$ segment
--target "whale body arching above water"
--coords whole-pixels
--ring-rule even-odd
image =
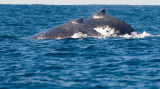
[[[84,21],[85,24],[91,28],[95,30],[97,29],[95,28],[103,28],[101,29],[109,28],[115,30],[115,33],[118,35],[122,35],[129,34],[129,36],[132,32],[136,32],[135,31],[131,26],[127,24],[123,21],[117,19],[113,17],[106,14],[105,13],[105,9],[102,9],[100,10],[96,13],[91,16]]]
[[[33,39],[57,39],[72,38],[78,38],[75,36],[83,37],[87,37],[85,36],[92,37],[100,36],[99,32],[98,34],[95,30],[93,30],[87,26],[85,26],[84,22],[83,24],[83,20],[81,17],[80,19],[74,20],[69,21],[59,26],[55,27],[52,28],[47,30],[34,35],[35,36],[30,37]]]
[[[52,28],[45,31],[39,33],[32,36],[31,39],[59,39],[70,38],[93,37],[101,37],[108,34],[107,32],[108,32],[112,35],[113,34],[117,36],[122,35],[129,34],[129,35],[133,32],[135,32],[135,30],[129,25],[124,22],[106,14],[105,13],[105,9],[101,9],[101,10],[91,16],[84,21],[83,20],[82,18],[76,20],[72,20],[67,22],[63,24]]]

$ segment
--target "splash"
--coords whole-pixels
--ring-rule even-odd
[[[87,34],[83,34],[82,32],[77,32],[79,33],[72,34],[74,35],[70,37],[72,38],[86,38],[87,36]]]
[[[107,25],[108,26],[98,27],[94,28],[94,30],[101,34],[103,38],[110,37],[116,37],[117,35],[117,33],[120,33],[114,29],[116,28],[112,28]]]
[[[122,35],[119,37],[130,38],[141,38],[150,37],[154,36],[144,31],[143,33],[139,34],[136,32],[132,32],[130,36],[129,34]]]
[[[116,35],[120,32],[118,31],[116,31],[115,28],[111,28],[111,27],[107,25],[108,26],[97,27],[93,29],[102,35],[101,37],[97,37],[99,38],[103,38],[114,37],[118,37],[131,38],[139,38],[152,37],[157,37],[158,36],[159,38],[159,35],[157,35],[155,36],[150,34],[145,31],[144,32],[140,34],[136,32],[132,32],[131,35],[127,34],[123,35]]]

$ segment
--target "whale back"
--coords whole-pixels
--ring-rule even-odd
[[[98,33],[96,31],[92,30],[86,26],[84,25],[83,20],[81,17],[80,19],[74,20],[69,21],[59,26],[55,27],[54,27],[43,32],[37,34],[32,37],[34,39],[59,39],[70,38],[75,34],[81,32],[82,34],[86,34],[88,36],[92,36],[90,37],[97,35]]]
[[[115,18],[106,14],[105,13],[105,9],[101,9],[101,10],[91,16],[84,21],[85,24],[94,29],[94,28],[101,27],[105,27],[106,26],[114,29],[119,32],[118,35],[129,34],[130,34],[135,31],[131,26],[125,23],[125,22]]]

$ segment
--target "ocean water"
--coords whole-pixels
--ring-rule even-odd
[[[93,5],[67,6],[45,5],[0,5],[0,89],[104,89],[159,89],[160,87],[160,6],[134,6],[106,5]],[[70,20],[73,20],[81,17],[85,19],[102,8],[106,8],[106,13],[112,16],[122,20],[129,24],[138,32],[137,36],[112,37],[102,38],[94,38],[72,39],[63,39],[59,40],[55,39],[41,40],[31,40],[27,38],[37,33],[66,22]]]

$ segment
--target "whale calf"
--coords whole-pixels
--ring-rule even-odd
[[[100,35],[99,33],[93,30],[91,29],[93,28],[90,28],[83,23],[83,19],[81,17],[80,19],[74,20],[69,21],[59,26],[55,27],[52,28],[45,31],[39,33],[31,37],[31,39],[59,39],[70,38],[74,38],[89,37],[95,37]]]
[[[130,35],[133,31],[134,32],[136,31],[129,25],[125,23],[125,22],[115,18],[106,14],[105,13],[105,9],[102,9],[100,10],[96,13],[91,16],[84,21],[85,24],[89,27],[95,30],[103,35],[107,35],[107,31],[111,34],[117,35],[115,36],[128,34]]]
[[[114,36],[116,37],[121,35],[130,34],[128,35],[133,34],[131,33],[136,31],[129,25],[125,23],[125,22],[115,18],[106,14],[105,13],[105,9],[101,9],[101,10],[89,17],[85,20],[83,22],[83,18],[78,19],[76,20],[72,20],[65,23],[59,26],[57,26],[47,30],[34,35],[35,36],[29,37],[32,39],[58,39],[71,38],[75,38],[92,37],[101,37]]]

